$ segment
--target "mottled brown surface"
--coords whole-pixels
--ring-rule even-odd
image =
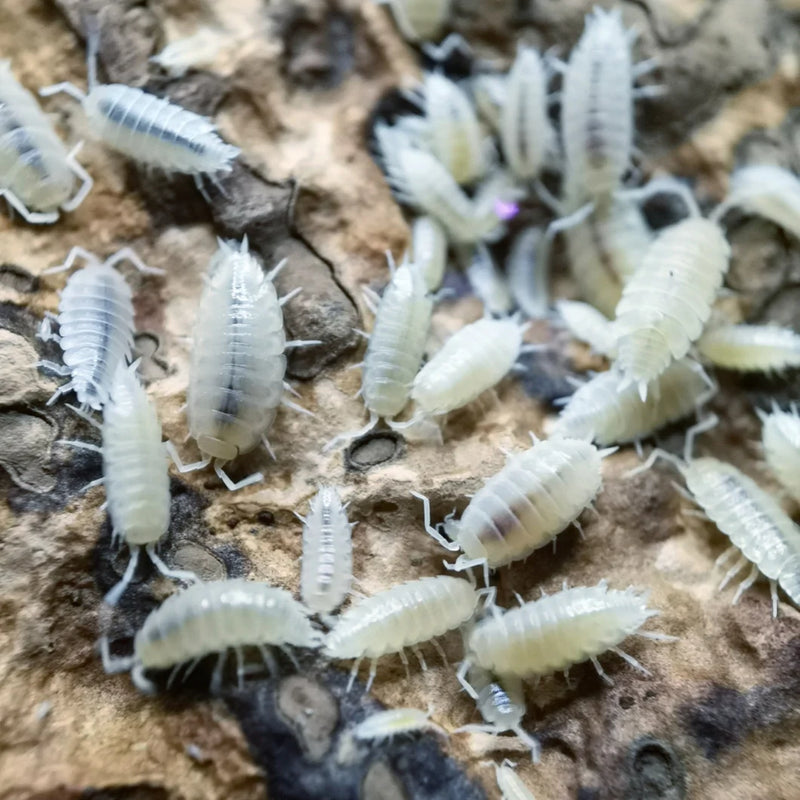
[[[434,790],[421,764],[440,774],[437,740],[345,753],[338,768],[315,773],[301,753],[318,760],[343,745],[335,720],[364,715],[359,689],[342,699],[342,681],[319,662],[301,662],[309,681],[284,675],[277,701],[274,684],[254,676],[246,690],[212,701],[202,691],[141,697],[126,676],[106,676],[94,651],[100,598],[124,568],[128,556],[111,554],[101,488],[80,495],[79,487],[100,474],[99,457],[58,446],[55,439],[95,437],[62,403],[44,407],[57,383],[30,368],[36,357],[58,358],[58,349],[33,339],[44,310],[55,310],[65,275],[37,277],[77,243],[104,256],[129,243],[165,278],[125,273],[134,290],[144,372],[168,436],[190,460],[196,452],[184,439],[189,340],[203,275],[218,235],[247,236],[268,265],[288,254],[281,291],[303,284],[304,294],[285,308],[290,336],[324,341],[296,356],[290,368],[311,418],[282,410],[270,435],[278,462],[258,451],[235,465],[236,476],[262,468],[267,481],[231,495],[208,473],[173,479],[173,523],[164,558],[209,578],[242,575],[299,590],[300,525],[291,512],[305,510],[320,478],[343,486],[354,522],[355,572],[364,593],[441,570],[442,551],[424,535],[414,488],[430,493],[439,520],[504,462],[500,447],[525,447],[528,429],[541,432],[549,408],[537,398],[562,394],[566,370],[602,366],[556,333],[538,326],[533,339],[558,342],[559,352],[533,357],[528,378],[503,382],[494,401],[452,416],[443,448],[401,443],[385,434],[343,453],[321,454],[324,440],[363,424],[358,371],[345,371],[361,352],[351,328],[370,325],[359,288],[386,281],[385,249],[402,252],[408,229],[366,147],[366,129],[375,103],[393,87],[412,85],[419,74],[418,56],[399,37],[384,10],[366,1],[154,0],[83,4],[74,0],[6,0],[0,3],[0,51],[28,87],[85,78],[81,8],[101,7],[102,59],[108,78],[149,86],[216,118],[224,137],[244,148],[242,162],[207,206],[189,180],[145,173],[90,140],[81,157],[97,181],[84,206],[47,229],[0,217],[0,465],[0,799],[247,800],[266,797],[268,779],[275,797],[356,797],[349,780],[363,798],[451,797],[459,785],[448,777]],[[616,684],[609,689],[585,664],[572,670],[573,687],[556,677],[530,689],[527,726],[544,740],[543,762],[535,769],[515,740],[453,735],[444,747],[493,798],[498,796],[489,760],[511,756],[538,799],[793,800],[800,796],[800,613],[782,602],[780,619],[770,620],[768,591],[761,583],[731,608],[731,590],[717,595],[712,565],[726,541],[711,525],[681,512],[689,506],[671,489],[669,468],[624,480],[636,457],[627,449],[606,461],[604,493],[583,520],[585,540],[571,529],[550,549],[498,573],[501,603],[582,582],[648,586],[662,615],[650,626],[681,638],[676,644],[632,640],[625,647],[653,673],[643,677],[612,655],[602,661]],[[796,104],[800,96],[799,5],[787,0],[640,0],[623,4],[626,20],[639,26],[641,56],[659,54],[668,95],[638,106],[645,171],[662,167],[692,179],[704,204],[722,196],[728,170],[740,159],[767,158],[800,168]],[[733,314],[799,325],[800,253],[797,242],[767,223],[731,217]],[[592,3],[456,0],[454,27],[475,42],[479,55],[508,63],[517,37],[568,52]],[[701,445],[775,488],[760,462],[753,404],[773,394],[796,400],[792,383],[725,377],[715,408],[725,423]],[[414,667],[407,681],[398,659],[384,658],[372,695],[388,706],[434,707],[434,720],[448,728],[479,720],[452,673],[431,655],[427,673]],[[221,52],[211,71],[172,82],[146,64],[150,53],[216,15],[239,40]],[[144,571],[121,605],[114,623],[117,636],[129,636],[171,584]],[[444,303],[434,315],[434,338],[481,314],[474,297]],[[70,143],[87,134],[79,108],[66,97],[45,103]],[[291,793],[311,774],[323,781],[303,795]],[[460,658],[459,638],[443,640],[450,660]],[[680,446],[680,425],[664,441]]]

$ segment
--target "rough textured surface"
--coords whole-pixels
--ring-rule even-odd
[[[430,494],[436,520],[457,508],[503,463],[500,447],[525,447],[529,428],[541,434],[553,399],[571,392],[570,376],[604,364],[542,324],[530,336],[553,347],[526,359],[527,375],[501,383],[494,399],[451,416],[442,448],[406,443],[394,433],[376,431],[343,451],[321,454],[323,441],[364,424],[357,371],[346,371],[362,351],[352,328],[370,326],[360,287],[386,283],[385,249],[401,255],[409,230],[367,149],[369,124],[382,98],[419,77],[419,54],[401,41],[384,9],[367,0],[101,0],[17,0],[0,4],[0,50],[29,89],[66,79],[85,86],[83,32],[97,13],[103,79],[149,87],[216,119],[224,136],[245,151],[239,164],[202,198],[191,180],[139,170],[90,139],[81,157],[97,181],[85,204],[51,228],[35,228],[0,214],[0,402],[0,799],[270,800],[498,797],[489,761],[511,756],[539,800],[797,799],[800,789],[800,614],[782,602],[780,619],[770,621],[768,592],[760,583],[733,608],[711,567],[725,540],[710,524],[687,514],[666,467],[626,481],[636,456],[627,448],[605,462],[605,489],[583,521],[586,539],[570,529],[549,549],[497,573],[501,604],[570,582],[649,585],[652,605],[663,611],[652,627],[681,638],[672,644],[633,640],[625,647],[653,673],[643,677],[612,655],[602,660],[615,685],[608,688],[586,664],[529,690],[526,726],[543,739],[543,762],[534,768],[514,738],[454,734],[446,743],[429,734],[354,746],[346,730],[382,705],[432,707],[435,721],[448,729],[479,720],[452,674],[431,652],[426,673],[414,666],[408,680],[398,659],[383,659],[371,696],[344,692],[346,676],[340,668],[301,654],[299,671],[278,652],[280,677],[256,669],[238,689],[232,665],[222,698],[208,698],[209,663],[201,665],[187,685],[155,698],[140,696],[126,676],[105,676],[94,646],[101,628],[110,630],[116,654],[129,653],[135,628],[174,587],[144,561],[112,619],[99,613],[99,600],[128,564],[128,550],[112,551],[102,489],[80,490],[100,473],[100,457],[56,444],[61,437],[97,441],[97,434],[60,403],[45,406],[57,383],[31,368],[36,358],[58,359],[58,348],[34,339],[43,311],[55,310],[65,275],[40,276],[76,243],[105,256],[126,243],[168,274],[161,279],[125,270],[134,292],[141,366],[167,435],[193,460],[183,412],[192,326],[206,266],[220,236],[243,237],[268,267],[288,256],[279,289],[304,289],[285,309],[289,336],[323,342],[293,354],[290,369],[310,418],[282,409],[270,434],[278,462],[258,451],[232,465],[235,478],[261,468],[266,482],[229,495],[210,472],[179,476],[172,481],[172,526],[162,548],[166,561],[210,579],[241,575],[298,590],[301,527],[291,511],[305,508],[320,479],[342,486],[354,530],[354,572],[364,593],[442,570],[443,551],[424,534],[415,488]],[[704,208],[721,198],[732,166],[763,159],[800,169],[800,80],[798,4],[785,0],[633,0],[622,3],[625,19],[640,29],[639,56],[659,55],[661,67],[651,80],[668,86],[668,94],[637,106],[644,172],[667,169],[691,181]],[[799,328],[800,244],[768,223],[732,214],[726,221],[735,253],[725,310],[743,319],[779,321]],[[452,28],[471,40],[478,56],[509,64],[517,38],[565,52],[578,37],[591,0],[455,0]],[[798,398],[799,379],[722,377],[723,392],[713,405],[725,424],[701,440],[701,449],[730,460],[773,489],[760,457],[754,404]],[[147,62],[150,54],[202,24],[225,24],[227,43],[210,69],[170,80]],[[433,340],[480,315],[480,305],[461,290],[434,313]],[[85,121],[75,102],[60,96],[45,103],[69,143],[87,136]],[[680,448],[684,428],[676,425],[662,436],[664,446]],[[442,640],[451,662],[461,655],[458,635]]]

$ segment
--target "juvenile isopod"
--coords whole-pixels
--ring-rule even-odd
[[[790,329],[772,325],[724,325],[707,329],[697,342],[698,352],[704,360],[718,367],[743,372],[761,371],[766,372],[800,367],[800,335]]]
[[[526,327],[513,318],[499,319],[483,318],[462,328],[447,340],[442,348],[423,366],[414,379],[410,396],[416,407],[415,414],[408,423],[394,423],[392,427],[401,429],[407,425],[412,425],[424,418],[442,415],[468,404],[500,382],[513,367],[524,347],[522,337]]]
[[[214,470],[229,490],[233,491],[264,479],[262,473],[255,473],[234,484],[223,468],[225,464],[263,444],[271,454],[267,434],[281,404],[308,413],[284,397],[286,362],[285,349],[316,342],[287,341],[284,332],[282,306],[299,293],[300,287],[279,299],[273,280],[284,265],[284,260],[267,274],[249,251],[246,236],[237,250],[235,242],[226,243],[220,240],[218,249],[210,262],[194,328],[187,402],[188,430],[197,443],[203,459],[193,464],[183,465],[173,447],[168,447],[180,471],[185,472],[204,468],[213,461]]]
[[[111,384],[119,364],[126,364],[130,361],[133,347],[134,315],[130,286],[114,267],[119,261],[128,260],[144,273],[164,274],[161,270],[148,268],[130,247],[125,247],[102,262],[93,254],[79,247],[73,247],[63,264],[46,272],[68,271],[78,257],[84,259],[88,264],[70,276],[60,298],[58,315],[47,313],[39,329],[39,337],[44,341],[57,341],[63,352],[64,366],[48,361],[40,361],[38,365],[61,376],[69,376],[70,380],[58,388],[47,404],[53,404],[59,396],[74,390],[82,407],[100,410],[108,400]],[[58,324],[58,335],[52,331],[52,321]]]
[[[349,591],[352,580],[352,550],[351,531],[356,523],[350,523],[336,487],[322,486],[311,501],[308,516],[300,518],[303,523],[303,533],[301,583],[301,599],[310,610],[319,614],[330,614],[341,604]]]
[[[59,217],[58,209],[71,212],[82,203],[93,185],[92,178],[77,161],[76,157],[80,144],[69,153],[56,134],[50,121],[40,108],[35,97],[18,82],[11,71],[10,60],[0,60],[0,195],[27,221],[34,224],[47,224],[55,222]],[[73,196],[76,177],[83,183]]]
[[[762,442],[767,463],[780,482],[796,501],[800,502],[800,418],[794,403],[790,412],[780,410],[774,402],[772,412],[768,414],[759,409],[758,414],[762,421]]]
[[[167,45],[160,53],[150,58],[151,62],[155,63],[172,77],[183,77],[190,69],[210,66],[223,46],[224,38],[224,32],[207,26],[202,26],[189,36],[174,41]]]
[[[653,639],[671,638],[663,635],[639,630],[647,620],[660,613],[647,607],[647,593],[628,586],[626,590],[609,589],[606,581],[600,581],[596,586],[567,588],[510,610],[496,609],[496,613],[477,623],[467,637],[467,654],[458,671],[458,678],[470,695],[477,699],[477,693],[464,677],[471,666],[476,665],[495,674],[523,678],[544,676],[556,671],[567,671],[574,664],[590,659],[598,673],[606,682],[611,682],[598,661],[598,656],[610,649],[644,674],[650,674],[640,663],[617,647],[623,640],[634,634]]]
[[[362,435],[372,429],[380,418],[390,420],[406,406],[411,387],[424,353],[433,306],[433,298],[429,295],[422,271],[413,263],[406,263],[396,269],[382,296],[369,298],[376,316],[364,360],[360,365],[362,369],[362,385],[359,392],[370,415],[368,424],[359,431],[339,435],[326,444],[324,450],[328,451],[342,442]]]
[[[554,133],[548,117],[547,98],[547,75],[538,51],[531,47],[520,46],[505,85],[505,92],[500,120],[499,132],[503,155],[513,175],[523,181],[531,181],[538,177],[548,151],[554,148]]]
[[[495,766],[496,781],[502,795],[502,800],[535,800],[535,797],[522,780],[516,773],[512,765],[508,762],[503,763]]]
[[[403,648],[410,647],[425,668],[425,663],[418,645],[431,640],[438,646],[434,638],[460,626],[474,616],[481,595],[469,581],[449,576],[437,576],[408,581],[377,593],[345,611],[326,638],[324,652],[330,659],[355,659],[348,685],[348,691],[354,681],[361,661],[365,656],[372,660],[367,689],[371,687],[377,671],[377,659],[384,655],[398,653],[407,667],[407,661]]]
[[[167,577],[187,581],[199,580],[192,572],[169,569],[156,552],[157,544],[168,531],[170,518],[170,494],[167,456],[162,439],[161,426],[154,408],[136,375],[138,361],[128,367],[119,362],[110,390],[110,397],[103,410],[102,431],[102,448],[83,442],[65,442],[71,445],[100,452],[103,460],[103,477],[92,482],[87,486],[105,485],[106,501],[112,525],[112,546],[124,541],[130,549],[131,557],[123,578],[105,595],[105,603],[115,605],[132,579],[143,547],[159,571]],[[86,418],[96,425],[90,416]]]
[[[616,311],[618,365],[624,377],[621,389],[629,383],[637,384],[642,399],[646,399],[648,383],[664,371],[671,362],[686,355],[692,343],[699,338],[711,312],[711,306],[729,265],[730,247],[719,226],[697,216],[682,221],[664,230],[650,246],[640,267],[626,285]]]
[[[140,163],[167,171],[193,175],[199,188],[201,176],[229,172],[240,150],[222,140],[209,120],[176,104],[135,87],[119,84],[101,84],[97,82],[96,69],[98,34],[91,31],[87,38],[88,80],[88,95],[68,81],[39,90],[41,96],[50,96],[61,91],[80,101],[92,132],[110,147]]]
[[[461,570],[483,565],[488,586],[488,570],[525,558],[537,549],[553,541],[558,534],[575,522],[580,513],[591,504],[602,485],[601,464],[603,457],[613,451],[599,451],[590,442],[574,439],[558,439],[539,441],[534,438],[534,446],[523,452],[510,455],[502,469],[488,480],[473,496],[460,520],[446,519],[443,528],[452,541],[444,538],[431,524],[429,499],[415,492],[411,493],[423,501],[425,529],[432,537],[450,551],[463,551],[451,568]]]
[[[448,19],[452,0],[377,0],[388,5],[398,27],[405,38],[412,42],[416,42],[434,39],[438,35]]]
[[[412,224],[410,259],[423,273],[428,290],[433,292],[439,289],[442,283],[447,263],[447,236],[441,225],[432,217],[428,215],[417,217]]]
[[[732,208],[740,208],[746,213],[760,216],[783,228],[794,236],[800,238],[800,179],[790,171],[774,165],[753,165],[738,169],[731,176],[730,189],[725,201],[716,208],[711,215],[711,220],[720,221]]]
[[[635,386],[629,385],[620,391],[621,376],[616,369],[600,373],[579,388],[570,398],[550,432],[551,437],[565,436],[575,438],[589,438],[601,446],[637,442],[649,436],[661,428],[698,410],[715,394],[717,387],[698,364],[686,358],[671,364],[652,384],[646,400],[642,401]]]
[[[533,319],[548,317],[550,300],[549,277],[546,261],[542,257],[542,232],[538,227],[530,226],[517,234],[511,246],[505,267],[508,278],[508,285],[511,295],[522,313]]]
[[[593,306],[587,303],[577,301],[559,300],[556,304],[556,309],[568,332],[576,339],[589,345],[593,351],[599,354],[613,357],[616,350],[616,339],[613,323],[603,314]]]
[[[526,712],[524,689],[521,679],[516,676],[506,676],[495,680],[490,673],[478,667],[471,667],[468,676],[469,682],[477,692],[476,704],[485,724],[469,724],[456,729],[452,733],[473,732],[489,733],[496,736],[511,731],[530,749],[532,760],[538,762],[541,748],[538,741],[523,729],[522,720]]]
[[[274,662],[267,646],[315,648],[321,644],[321,635],[310,623],[308,610],[285,590],[263,583],[237,579],[231,579],[195,584],[169,597],[157,608],[150,613],[135,637],[133,656],[118,658],[110,656],[108,640],[104,637],[100,641],[104,667],[107,673],[130,671],[133,682],[142,692],[153,693],[157,687],[144,675],[147,670],[172,669],[168,687],[184,664],[189,663],[184,680],[203,657],[218,653],[211,684],[212,692],[217,693],[221,687],[223,670],[230,648],[236,653],[239,681],[245,676],[243,647],[258,646],[266,663],[271,666]]]
[[[431,720],[431,712],[413,708],[398,708],[373,713],[361,722],[353,729],[352,734],[357,740],[382,740],[400,734],[404,734],[424,730],[430,730],[446,737],[448,732]]]

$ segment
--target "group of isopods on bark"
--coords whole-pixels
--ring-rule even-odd
[[[182,472],[211,466],[230,491],[263,480],[260,472],[234,483],[224,466],[263,444],[281,403],[303,411],[286,397],[286,349],[320,343],[285,340],[282,308],[300,289],[279,298],[273,280],[283,263],[266,272],[243,242],[221,242],[210,263],[195,327],[186,405],[188,428],[202,458],[185,466],[162,434],[157,414],[137,375],[131,290],[114,265],[127,259],[144,272],[158,273],[126,247],[104,261],[78,247],[54,271],[69,270],[77,258],[88,262],[66,281],[57,314],[47,313],[38,336],[60,344],[64,363],[40,362],[40,366],[69,379],[48,402],[73,391],[80,405],[73,410],[101,430],[102,444],[62,442],[102,454],[104,484],[114,540],[127,544],[131,555],[125,574],[104,600],[112,608],[133,578],[141,548],[164,575],[189,584],[152,611],[136,634],[131,657],[112,656],[105,632],[99,643],[107,672],[129,670],[140,690],[156,690],[148,671],[172,669],[167,684],[216,652],[211,690],[221,689],[228,652],[235,652],[239,681],[248,675],[244,647],[257,647],[270,671],[277,668],[270,647],[321,648],[326,659],[353,660],[349,689],[364,658],[370,659],[369,690],[379,657],[411,649],[425,667],[421,646],[448,632],[461,629],[465,653],[456,675],[485,721],[457,731],[515,732],[538,760],[539,743],[521,727],[526,708],[522,683],[587,660],[609,681],[597,657],[611,649],[639,670],[645,668],[618,647],[628,635],[671,639],[640,628],[658,612],[647,607],[647,591],[598,585],[567,588],[509,610],[497,606],[489,572],[529,556],[577,521],[601,490],[603,457],[695,412],[699,421],[687,434],[683,459],[655,449],[641,470],[661,455],[677,465],[691,498],[732,542],[718,562],[734,561],[721,585],[749,566],[733,602],[762,574],[769,579],[776,616],[779,585],[794,604],[800,603],[800,530],[771,496],[735,467],[714,458],[692,458],[693,437],[717,422],[700,411],[718,389],[703,365],[742,371],[771,371],[800,365],[800,337],[790,329],[725,322],[712,310],[729,265],[730,248],[721,224],[731,208],[762,217],[800,238],[800,180],[775,165],[746,166],[733,173],[729,197],[704,219],[688,187],[672,178],[629,187],[634,141],[634,100],[658,95],[664,88],[634,84],[657,63],[632,61],[635,33],[624,26],[620,11],[595,8],[567,62],[521,44],[507,73],[478,62],[470,79],[452,80],[436,68],[406,97],[417,111],[375,126],[380,162],[398,201],[414,211],[410,249],[380,296],[367,289],[364,298],[376,317],[363,360],[361,396],[370,419],[364,429],[333,438],[327,450],[366,432],[381,420],[413,441],[441,441],[444,415],[473,401],[512,372],[521,353],[539,346],[524,343],[528,319],[551,318],[612,362],[610,369],[589,379],[566,401],[547,438],[516,454],[472,496],[462,516],[434,524],[428,499],[421,495],[425,531],[458,558],[447,569],[468,574],[425,577],[391,587],[334,614],[352,591],[352,526],[337,488],[322,485],[303,518],[302,603],[284,589],[240,579],[206,582],[164,563],[156,548],[169,529],[170,499],[167,451]],[[88,93],[65,83],[39,91],[43,97],[63,90],[80,101],[92,132],[110,147],[145,165],[202,178],[230,171],[239,149],[223,141],[208,120],[138,88],[97,82],[97,32],[88,38]],[[62,143],[37,102],[3,62],[0,66],[0,193],[27,222],[47,225],[78,206],[92,188],[92,178]],[[428,354],[431,317],[451,251],[486,306],[486,316],[457,331],[435,354]],[[800,502],[800,417],[795,409],[760,414],[766,460],[788,493]],[[441,61],[465,43],[452,36],[433,47],[450,14],[450,0],[386,0],[402,34]],[[556,217],[544,231],[532,226],[515,235],[504,271],[494,265],[488,245],[502,237],[521,200],[539,200]],[[417,709],[396,709],[368,718],[352,732],[356,741],[437,725]],[[560,234],[581,301],[549,299],[548,265],[552,242]],[[642,200],[662,192],[680,196],[687,217],[655,234],[642,214]],[[532,796],[509,766],[497,766],[498,785],[508,799]],[[553,195],[542,178],[560,173],[560,198]],[[484,588],[478,589],[474,567],[483,574]]]

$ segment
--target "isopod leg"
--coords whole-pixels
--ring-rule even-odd
[[[182,462],[176,449],[172,442],[168,440],[165,443],[165,447],[175,466],[181,474],[199,470],[208,466],[211,462],[211,458],[208,457],[197,462],[186,464]]]
[[[61,208],[67,212],[71,212],[81,205],[91,190],[94,182],[91,176],[77,160],[77,155],[83,145],[83,141],[79,141],[67,156],[67,163],[72,171],[82,182],[81,186],[74,197],[62,204]]]
[[[438,532],[431,522],[431,517],[430,502],[428,497],[412,490],[411,494],[423,502],[424,525],[426,532],[442,546],[452,552],[456,552],[460,550],[460,546],[456,543],[448,540]]]
[[[218,655],[212,676],[210,687],[211,693],[215,695],[220,693],[222,682],[223,672],[228,652],[224,650]]]
[[[59,216],[58,212],[36,212],[30,211],[20,199],[8,189],[0,191],[0,195],[5,197],[9,205],[21,215],[25,220],[31,224],[51,224],[57,221]]]
[[[326,443],[322,448],[322,452],[326,453],[344,443],[363,436],[373,429],[377,425],[379,418],[377,414],[371,411],[369,421],[362,429],[338,435]]]
[[[167,690],[170,690],[172,686],[180,671],[184,665],[183,663],[179,663],[171,670],[167,680],[166,687]]]
[[[277,663],[273,655],[265,645],[259,645],[258,648],[264,663],[271,677],[278,675],[279,671]]]
[[[512,728],[511,729],[520,740],[530,749],[532,762],[537,763],[540,761],[541,747],[537,739],[524,730],[521,726],[517,725]]]
[[[110,607],[114,607],[117,603],[132,579],[137,566],[141,548],[137,546],[132,546],[129,562],[124,574],[120,581],[104,596],[104,602]]]
[[[65,260],[62,264],[44,270],[41,274],[53,274],[70,270],[77,258],[81,258],[91,265],[96,265],[100,263],[98,258],[91,252],[79,246],[73,246],[70,250]]]
[[[410,680],[410,671],[408,658],[405,653],[404,649],[400,649],[398,653],[404,668],[407,680]]]
[[[237,678],[238,688],[242,689],[244,685],[245,671],[244,657],[242,647],[238,646],[234,648],[237,666]]]
[[[74,440],[61,439],[56,440],[56,444],[67,445],[78,449],[82,449],[103,454],[102,448],[96,445],[90,443]],[[91,484],[87,484],[88,487]]]
[[[718,591],[722,591],[732,578],[742,570],[748,563],[747,557],[741,556],[728,571],[718,587]]]
[[[71,369],[66,366],[60,365],[55,362],[43,360],[36,362],[34,366],[48,370],[54,373],[60,377],[68,377],[71,373]],[[48,339],[43,339],[43,341],[48,341],[52,339],[57,339],[56,335],[51,334]]]
[[[144,274],[161,275],[167,274],[165,270],[146,265],[135,251],[131,247],[127,246],[122,248],[105,260],[105,266],[113,266],[121,261],[126,260],[133,264],[136,269]]]
[[[412,651],[418,660],[423,671],[427,671],[427,664],[423,654],[419,646],[412,646]]]
[[[739,552],[738,548],[736,546],[732,545],[721,554],[715,561],[715,568],[721,568],[731,557]]]
[[[162,575],[168,578],[189,583],[200,582],[200,578],[193,572],[186,570],[178,570],[169,568],[156,552],[156,547],[155,543],[151,543],[146,546],[146,551],[151,561]]]
[[[290,660],[297,671],[300,671],[300,665],[290,648],[284,645],[279,646],[282,653]]]
[[[345,693],[349,693],[356,679],[361,662],[362,658],[356,659],[350,672],[349,679],[347,684]]]
[[[266,279],[270,281],[274,281],[277,276],[284,268],[288,262],[288,258],[284,258],[271,270],[266,274]],[[281,304],[288,301],[289,300],[283,300]],[[296,288],[295,293],[299,292]]]
[[[597,657],[591,657],[591,661],[596,671],[601,678],[609,685],[613,685],[613,681],[607,674],[603,669]]]
[[[737,604],[740,598],[745,591],[751,587],[758,577],[759,573],[758,567],[754,564],[753,564],[747,577],[739,585],[732,601],[732,605]]]
[[[82,104],[86,98],[85,93],[71,82],[61,82],[52,85],[40,88],[38,92],[41,97],[48,97],[60,93],[66,93]]]
[[[277,460],[275,453],[266,435],[262,436],[262,443],[273,461]]]
[[[140,664],[136,664],[131,671],[131,677],[134,684],[139,690],[146,694],[156,694],[157,688],[155,684],[144,676],[144,667]]]
[[[778,600],[777,581],[771,578],[770,583],[770,588],[772,604],[772,613],[773,617],[777,618],[778,614]]]
[[[370,669],[366,686],[365,692],[369,692],[374,682],[377,672],[377,658],[372,658],[370,665]]]
[[[236,491],[253,484],[264,480],[264,475],[260,472],[256,472],[237,482],[232,481],[222,467],[218,460],[214,460],[214,469],[217,475],[229,491]]]
[[[285,349],[292,348],[299,348],[323,344],[322,340],[289,340],[285,342],[284,347]]]
[[[611,650],[633,667],[647,676],[651,676],[652,673],[634,658],[620,649],[612,646]]]
[[[284,397],[281,400],[281,405],[282,405],[304,415],[314,418],[316,418],[315,414],[309,410],[303,407]]]
[[[112,674],[124,672],[130,670],[135,664],[135,657],[115,657],[111,655],[107,636],[102,636],[99,641],[100,650],[103,667],[106,673]]]
[[[182,680],[183,682],[187,681],[195,669],[202,659],[202,656],[194,659],[190,662],[188,667],[184,673]]]
[[[445,667],[449,667],[449,662],[446,654],[440,642],[435,637],[431,641],[434,647],[437,651],[440,656]]]
[[[279,300],[279,305],[282,306],[284,305],[301,293],[303,287],[297,287]]]
[[[460,665],[456,675],[459,682],[463,688],[473,699],[477,700],[479,695],[477,691],[467,679],[467,674],[472,665],[472,663],[469,658],[465,658],[463,662]]]

